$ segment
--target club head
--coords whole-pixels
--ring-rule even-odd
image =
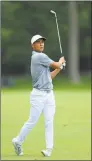
[[[50,10],[50,12],[56,15],[56,12],[52,10]]]

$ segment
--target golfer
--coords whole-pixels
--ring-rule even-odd
[[[29,132],[31,131],[36,124],[41,114],[43,113],[44,117],[45,125],[45,135],[46,149],[41,151],[41,153],[45,156],[51,156],[54,144],[53,133],[53,125],[55,110],[55,100],[53,91],[53,87],[52,80],[61,70],[63,66],[63,63],[65,63],[64,57],[61,57],[58,62],[56,62],[51,59],[44,53],[43,54],[44,47],[44,43],[46,39],[46,38],[39,35],[36,35],[32,37],[31,42],[32,49],[31,64],[31,68],[32,83],[33,89],[30,96],[30,101],[31,107],[29,117],[27,121],[23,126],[20,131],[20,133],[16,137],[12,139],[12,144],[13,142],[14,149],[17,155],[23,155],[22,144],[24,141]],[[50,71],[50,67],[54,69],[51,73]]]

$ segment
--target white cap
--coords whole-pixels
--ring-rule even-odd
[[[34,35],[31,39],[31,44],[32,44],[38,40],[41,39],[46,40],[46,38],[41,36],[42,35]]]

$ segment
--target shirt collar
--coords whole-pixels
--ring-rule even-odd
[[[32,51],[32,55],[37,53],[41,53],[43,52]]]

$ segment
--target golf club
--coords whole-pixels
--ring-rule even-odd
[[[49,11],[53,14],[54,14],[56,21],[57,30],[59,42],[60,50],[62,56],[62,49],[60,36],[58,24],[56,12],[52,10]],[[66,64],[64,62],[63,64],[64,68]]]

